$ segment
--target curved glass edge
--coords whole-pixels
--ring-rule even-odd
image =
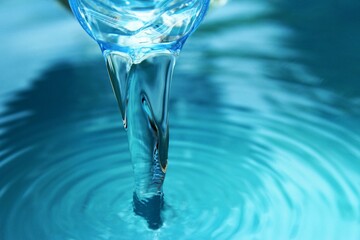
[[[93,35],[88,25],[81,14],[80,9],[79,11],[79,7],[80,5],[79,0],[68,0],[71,10],[82,27],[88,34],[88,35],[96,41],[97,41]]]
[[[106,50],[122,52],[129,55],[133,62],[134,63],[138,63],[145,59],[149,54],[152,55],[154,53],[169,53],[174,55],[178,55],[183,46],[187,39],[198,27],[202,21],[205,16],[210,4],[210,0],[199,0],[203,2],[203,6],[201,10],[197,19],[192,27],[189,32],[182,37],[173,42],[161,43],[146,45],[135,47],[125,46],[118,44],[109,42],[105,42],[98,39],[94,36],[88,24],[84,19],[84,17],[81,13],[79,6],[82,4],[77,0],[69,0],[69,4],[72,11],[82,27],[89,35],[92,38],[98,43],[102,52],[106,51]]]

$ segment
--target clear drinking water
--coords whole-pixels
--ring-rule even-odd
[[[123,119],[124,126],[128,133],[129,144],[134,172],[135,186],[133,199],[134,211],[147,219],[150,228],[156,229],[162,225],[161,211],[163,207],[163,195],[162,188],[167,167],[169,138],[168,113],[168,99],[173,70],[176,57],[190,33],[197,27],[202,19],[209,4],[209,0],[157,0],[153,1],[77,0],[70,0],[71,7],[82,26],[98,43],[102,50],[113,88]]]
[[[0,1],[0,51],[3,58],[0,66],[0,240],[113,240],[186,239],[335,240],[360,240],[360,70],[358,66],[360,47],[360,0],[340,1],[330,0],[297,1],[233,0],[223,7],[210,12],[195,34],[189,39],[177,61],[168,108],[171,130],[169,145],[169,163],[163,188],[165,197],[161,227],[155,231],[148,228],[148,221],[134,212],[132,205],[134,184],[127,134],[124,130],[103,59],[95,45],[74,20],[73,16],[52,1],[34,0]]]

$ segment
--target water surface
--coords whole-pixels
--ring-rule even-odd
[[[31,4],[24,1],[2,3],[1,13],[10,9],[25,13],[18,20],[0,33],[7,35],[1,48],[3,53],[0,63],[1,76],[0,121],[0,239],[142,239],[313,239],[360,239],[360,110],[359,54],[360,28],[359,5],[353,1],[318,1],[309,3],[287,3],[280,1],[265,4],[261,1],[233,1],[221,9],[213,10],[199,30],[189,40],[177,62],[172,87],[169,107],[170,139],[168,172],[164,186],[165,198],[164,226],[156,231],[148,230],[146,221],[134,214],[132,209],[133,177],[126,136],[101,55],[72,17],[54,3],[37,1]],[[18,41],[19,50],[13,40],[21,37],[26,28],[38,34],[28,34],[29,49],[25,41]],[[39,16],[49,16],[49,22],[39,24]],[[21,65],[26,73],[15,71]],[[54,26],[64,33],[56,35]],[[51,16],[43,9],[51,9]]]

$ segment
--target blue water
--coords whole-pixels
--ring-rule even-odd
[[[359,53],[360,31],[359,4],[355,1],[309,1],[300,3],[251,1],[233,1],[221,8],[211,10],[199,29],[187,42],[177,62],[172,85],[169,106],[170,141],[167,174],[164,186],[165,198],[163,227],[155,231],[147,229],[147,221],[132,212],[133,176],[126,134],[109,82],[105,65],[97,47],[78,25],[71,15],[53,2],[47,1],[7,1],[0,3],[1,19],[17,12],[19,17],[12,22],[0,21],[2,39],[0,71],[0,240],[42,239],[300,239],[360,239],[360,110]]]
[[[135,181],[133,200],[134,213],[145,218],[150,229],[159,229],[163,224],[163,216],[164,200],[163,187],[168,161],[169,134],[168,115],[168,102],[175,60],[186,40],[199,24],[203,18],[209,4],[209,0],[190,0],[136,1],[104,1],[82,0],[69,0],[71,9],[83,28],[99,45],[103,53],[114,93],[122,115],[124,127],[127,131],[129,146]]]

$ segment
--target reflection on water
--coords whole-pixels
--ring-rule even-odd
[[[267,3],[259,1],[233,1],[221,9],[214,9],[200,30],[190,39],[178,61],[175,72],[169,109],[171,130],[168,174],[164,188],[166,205],[164,227],[157,231],[148,230],[145,221],[133,214],[131,205],[133,184],[132,173],[126,137],[102,59],[94,57],[86,63],[62,62],[49,66],[25,88],[1,96],[0,136],[0,239],[134,239],[171,239],[175,236],[184,239],[318,239],[359,239],[360,209],[360,159],[360,97],[358,75],[360,25],[359,4],[352,1],[320,1],[293,3],[282,1]]]

